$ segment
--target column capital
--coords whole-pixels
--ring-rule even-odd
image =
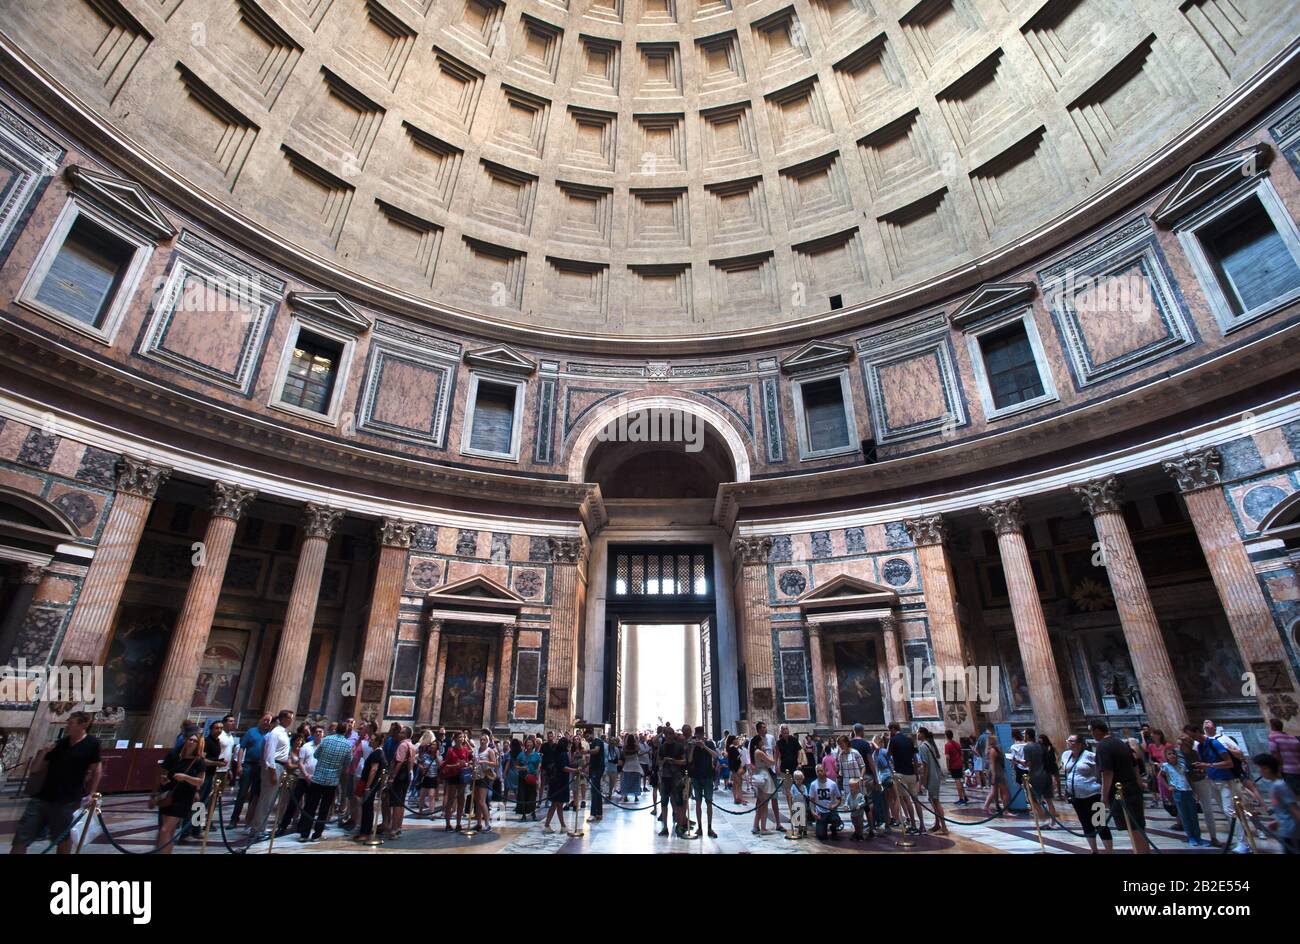
[[[899,620],[896,616],[891,615],[880,617],[878,621],[883,632],[887,634],[897,632]]]
[[[213,495],[211,512],[214,517],[228,518],[237,522],[258,493],[254,490],[245,489],[235,485],[218,480],[213,483]]]
[[[510,623],[503,623],[499,624],[499,628],[500,634],[503,640],[507,640],[512,639],[516,628],[516,624],[512,622]]]
[[[822,632],[820,624],[815,622],[810,622],[805,624],[810,640],[820,639]]]
[[[46,572],[46,565],[35,564],[31,563],[23,563],[20,575],[20,584],[25,585],[34,586],[39,585]]]
[[[734,539],[731,547],[733,560],[743,566],[752,565],[767,565],[773,543],[771,536],[753,536]]]
[[[119,458],[116,468],[116,490],[152,501],[156,496],[157,490],[169,477],[172,470],[167,467],[152,464],[125,454]]]
[[[427,626],[430,633],[440,632],[444,624],[444,620],[437,618],[432,618],[427,621]]]
[[[303,514],[303,525],[305,536],[309,538],[319,538],[328,540],[332,537],[339,522],[344,515],[344,511],[320,504],[308,502],[304,507]]]
[[[1104,513],[1119,513],[1121,509],[1120,493],[1121,486],[1117,476],[1109,475],[1090,480],[1078,485],[1071,486],[1071,490],[1079,497],[1088,513],[1094,517]]]
[[[1026,520],[1019,498],[1012,499],[997,501],[979,506],[979,510],[987,517],[998,535],[1018,533],[1022,532]]]
[[[411,546],[418,526],[416,523],[394,518],[384,518],[378,530],[378,536],[381,546],[407,549]]]
[[[1219,486],[1221,482],[1222,456],[1217,447],[1211,447],[1187,453],[1175,460],[1162,463],[1162,468],[1175,479],[1180,491],[1186,493]]]
[[[903,524],[915,546],[940,545],[944,544],[947,538],[947,526],[942,514],[932,514],[904,520]]]
[[[589,549],[585,537],[580,535],[575,537],[547,537],[551,561],[558,564],[577,564],[585,560],[587,553]]]

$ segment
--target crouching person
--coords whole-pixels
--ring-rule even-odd
[[[838,785],[827,777],[825,766],[819,764],[816,768],[816,779],[809,789],[813,807],[813,811],[816,816],[815,835],[820,840],[825,840],[830,833],[831,838],[837,838],[838,831],[842,826],[842,821],[838,811],[842,804],[842,798]]]

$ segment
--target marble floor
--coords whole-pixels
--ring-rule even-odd
[[[320,843],[301,845],[294,834],[276,839],[273,850],[265,840],[247,849],[252,854],[386,854],[390,853],[525,854],[580,854],[586,852],[613,854],[893,854],[956,853],[979,854],[1018,853],[1088,853],[1084,838],[1059,828],[1043,829],[1040,840],[1031,815],[1008,816],[981,823],[985,816],[978,806],[953,807],[954,796],[945,796],[949,812],[950,835],[904,836],[897,832],[864,842],[851,841],[846,830],[837,841],[818,841],[812,836],[794,841],[775,831],[762,835],[752,834],[752,799],[738,809],[729,795],[718,794],[714,822],[715,839],[702,836],[688,840],[658,836],[658,823],[647,806],[648,799],[623,807],[606,803],[603,819],[590,822],[584,809],[578,833],[545,831],[541,813],[537,822],[521,822],[510,805],[508,814],[499,803],[494,805],[491,831],[470,834],[445,831],[443,822],[407,813],[402,836],[375,847],[363,846],[332,824]],[[141,793],[104,798],[104,819],[117,844],[133,853],[147,853],[156,842],[156,817]],[[1190,848],[1165,811],[1148,809],[1148,835],[1162,853],[1219,854],[1219,848]],[[25,800],[8,795],[0,799],[0,854],[8,851]],[[83,854],[120,854],[108,840],[97,822],[85,838]],[[227,853],[218,829],[214,825],[206,855]],[[1064,824],[1077,831],[1079,825],[1064,802],[1057,805]],[[229,832],[230,845],[242,851],[247,838],[243,829]],[[199,854],[198,842],[176,845],[175,855]],[[1115,849],[1122,852],[1131,848],[1125,833],[1115,832]],[[1277,852],[1276,845],[1261,839],[1259,852]],[[569,830],[575,829],[572,812],[565,815]],[[38,841],[30,851],[39,853],[47,844]],[[1220,841],[1227,834],[1220,820]],[[80,825],[73,833],[80,840]]]

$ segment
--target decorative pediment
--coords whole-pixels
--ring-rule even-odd
[[[489,577],[476,574],[429,591],[424,597],[438,614],[448,616],[457,611],[464,612],[484,611],[495,612],[508,612],[516,617],[528,601],[511,590],[505,588]],[[485,614],[481,619],[488,619]]]
[[[805,615],[810,611],[833,609],[842,611],[861,610],[878,611],[895,607],[898,603],[898,593],[892,588],[845,574],[839,574],[806,593],[798,599],[797,604]]]
[[[1151,214],[1153,220],[1162,227],[1167,227],[1238,183],[1254,176],[1270,162],[1273,152],[1268,144],[1259,143],[1249,148],[1200,161],[1190,166],[1177,181],[1168,195]]]
[[[960,328],[980,320],[985,317],[1028,302],[1036,293],[1036,285],[1032,282],[1014,282],[996,283],[990,282],[981,286],[951,315],[950,320],[953,326]]]
[[[339,294],[331,292],[292,292],[289,296],[290,305],[294,311],[310,319],[322,322],[355,336],[362,334],[370,329],[371,322]]]
[[[781,370],[788,375],[817,369],[840,363],[845,363],[852,359],[852,349],[846,346],[823,341],[810,341],[781,362]]]
[[[507,345],[497,345],[488,348],[466,352],[463,359],[469,366],[496,372],[529,377],[538,368],[535,361],[519,353]]]
[[[132,224],[156,240],[163,241],[174,237],[178,231],[162,213],[143,187],[131,181],[73,164],[66,169],[65,174],[74,192],[86,197],[114,215]]]

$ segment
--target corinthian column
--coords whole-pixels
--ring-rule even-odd
[[[823,640],[821,626],[816,623],[808,623],[807,627],[814,701],[814,710],[816,718],[815,730],[822,732],[829,732],[831,728],[831,720],[829,711],[823,659]]]
[[[1037,727],[1056,743],[1063,743],[1068,731],[1068,718],[1038,590],[1035,582],[1023,533],[1024,515],[1018,498],[981,505],[979,510],[989,518],[997,536],[1019,647]]]
[[[735,601],[745,665],[747,716],[752,729],[762,720],[771,726],[775,720],[775,673],[766,575],[772,543],[771,536],[739,538],[732,543],[733,569],[736,586]]]
[[[387,688],[393,655],[408,553],[418,525],[402,520],[385,518],[379,528],[378,537],[380,548],[364,641],[358,693],[358,716],[368,720],[380,720],[384,714]]]
[[[967,661],[957,613],[957,600],[951,565],[945,547],[947,536],[946,525],[941,515],[934,514],[905,520],[904,525],[916,547],[930,629],[936,667],[941,684],[936,684],[936,695],[943,703],[941,711],[948,724],[958,736],[975,734],[975,709],[966,680]]]
[[[891,712],[890,721],[905,724],[909,721],[909,707],[908,696],[911,688],[900,688],[910,676],[902,672],[903,662],[897,618],[893,616],[886,616],[879,620],[882,633],[882,647],[885,653],[887,676],[889,680],[888,693]],[[855,719],[842,719],[847,723]]]
[[[509,732],[509,716],[510,696],[513,680],[514,642],[515,628],[514,624],[501,624],[501,647],[500,674],[497,685],[496,723],[495,728],[502,732]]]
[[[210,519],[195,563],[195,567],[178,620],[169,640],[168,649],[155,692],[145,743],[170,745],[179,732],[193,702],[194,688],[221,590],[238,521],[257,493],[222,481],[213,483],[213,501]]]
[[[417,722],[426,725],[435,725],[437,721],[437,713],[434,703],[436,688],[442,621],[438,619],[430,619],[426,637],[424,662],[419,699]]]
[[[1107,476],[1072,487],[1093,518],[1102,556],[1142,695],[1143,706],[1151,725],[1165,732],[1179,731],[1189,720],[1173,671],[1165,644],[1120,506],[1119,496],[1120,484],[1114,476]]]
[[[589,548],[584,537],[548,538],[553,570],[553,603],[548,645],[547,676],[547,701],[545,713],[545,727],[558,730],[570,729],[576,716],[577,650],[581,619],[585,597],[586,559]]]
[[[329,542],[345,512],[309,502],[305,507],[303,524],[304,534],[294,580],[263,709],[274,715],[284,709],[297,710],[314,621],[325,560]]]
[[[110,633],[140,540],[158,489],[169,477],[171,469],[123,455],[117,463],[116,489],[110,511],[69,621],[56,662],[61,665],[67,663],[102,664]],[[21,758],[26,761],[45,745],[50,725],[49,702],[42,700],[38,705]]]
[[[1256,695],[1265,718],[1278,717],[1290,733],[1300,732],[1300,714],[1297,710],[1296,679],[1267,601],[1253,569],[1221,487],[1221,454],[1212,446],[1162,465],[1177,480],[1246,670],[1253,674]]]

